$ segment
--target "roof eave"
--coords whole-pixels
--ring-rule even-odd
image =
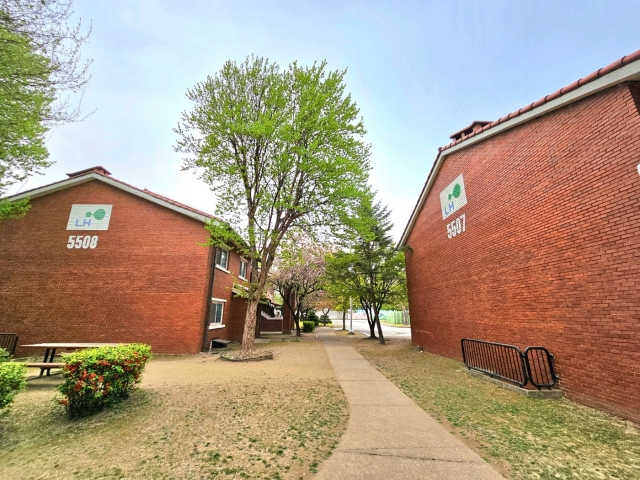
[[[95,173],[90,173],[78,177],[74,177],[45,186],[28,191],[9,197],[10,200],[19,200],[25,198],[36,198],[79,185],[90,181],[97,180],[129,193],[133,195],[164,207],[206,224],[212,217],[199,214],[162,200],[154,196],[102,175]]]

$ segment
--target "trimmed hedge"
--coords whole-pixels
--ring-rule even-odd
[[[13,362],[2,362],[0,365],[0,412],[6,412],[5,408],[11,404],[15,396],[26,384],[25,376],[27,368],[25,364]]]
[[[75,352],[64,357],[65,364],[63,371],[64,382],[60,387],[60,391],[64,396],[60,403],[64,405],[70,418],[87,416],[98,412],[128,397],[137,387],[141,380],[141,375],[147,362],[151,357],[151,347],[144,344],[131,344],[114,347],[103,347],[87,349]]]
[[[315,322],[311,321],[304,321],[302,322],[303,330],[301,331],[305,332],[310,333],[308,332],[313,332],[315,328]]]
[[[322,325],[325,326],[328,324],[331,324],[332,322],[330,319],[328,314],[322,314],[319,320]]]
[[[316,313],[316,312],[312,310],[307,316],[306,320],[309,321],[313,321],[315,325],[315,326],[319,326],[319,318]]]

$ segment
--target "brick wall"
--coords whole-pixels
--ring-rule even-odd
[[[241,343],[243,334],[247,308],[247,303],[245,299],[237,297],[232,299],[231,318],[229,328],[229,340]]]
[[[543,344],[555,355],[557,370],[568,398],[640,422],[640,245],[640,176],[636,167],[640,162],[640,118],[633,96],[638,100],[638,85],[619,85],[447,156],[408,239],[411,250],[406,256],[413,343],[440,355],[461,359],[460,338],[467,337],[526,346]],[[443,221],[438,196],[459,174],[463,173],[468,204]],[[466,231],[449,240],[446,224],[465,213]]]
[[[201,350],[210,266],[209,249],[198,245],[208,239],[202,223],[97,181],[93,181],[32,200],[32,208],[24,219],[2,223],[0,232],[0,331],[19,333],[19,344],[42,342],[143,342],[151,344],[154,352],[173,353],[195,353]],[[86,232],[99,237],[97,249],[67,249],[68,238],[85,232],[66,231],[71,206],[75,204],[112,204],[113,210],[108,231]],[[226,283],[217,277],[216,288],[224,289]],[[36,353],[19,347],[17,355]]]
[[[233,298],[233,293],[232,291],[234,283],[243,283],[242,279],[238,278],[240,270],[241,256],[236,252],[232,250],[229,253],[228,267],[226,270],[219,267],[215,267],[213,291],[211,297],[214,298],[224,300],[223,316],[222,323],[225,328],[217,328],[209,330],[208,334],[209,342],[213,339],[223,339],[235,341],[239,341],[236,334],[234,334],[235,330],[240,330],[240,340],[244,326],[244,315],[246,312],[246,307],[237,306],[245,301],[241,298],[239,302],[232,302]],[[247,276],[250,276],[250,270],[247,266]],[[240,308],[240,312],[234,311],[234,307],[236,309]],[[235,327],[230,326],[236,323]]]

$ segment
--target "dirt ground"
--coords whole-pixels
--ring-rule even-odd
[[[89,418],[70,421],[55,400],[61,379],[59,375],[28,382],[27,390],[19,394],[10,413],[0,421],[0,478],[31,479],[78,478],[214,478],[218,479],[245,478],[297,479],[310,477],[335,446],[346,427],[349,407],[335,378],[323,346],[310,335],[300,342],[278,339],[258,347],[274,351],[274,360],[245,363],[227,362],[216,355],[170,356],[157,357],[148,364],[140,390],[116,407]]]
[[[469,375],[465,366],[460,362],[418,351],[412,347],[409,340],[393,339],[384,346],[375,341],[351,337],[350,344],[426,411],[435,417],[449,430],[458,436],[508,478],[554,480],[640,479],[640,428],[635,424],[567,400],[540,400],[526,398]]]

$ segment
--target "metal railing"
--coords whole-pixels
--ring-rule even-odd
[[[7,350],[10,356],[13,355],[17,346],[18,339],[18,335],[13,333],[0,333],[0,348],[3,348]]]
[[[543,387],[551,387],[555,385],[558,379],[553,366],[553,357],[545,347],[526,347],[524,354],[518,347],[513,345],[463,338],[461,344],[464,364],[470,369],[484,373],[494,378],[498,378],[515,384],[522,387],[530,383],[539,389]]]
[[[525,362],[529,379],[530,382],[539,389],[542,387],[551,387],[556,384],[558,378],[555,372],[553,362],[553,356],[545,347],[527,347],[524,352]]]

